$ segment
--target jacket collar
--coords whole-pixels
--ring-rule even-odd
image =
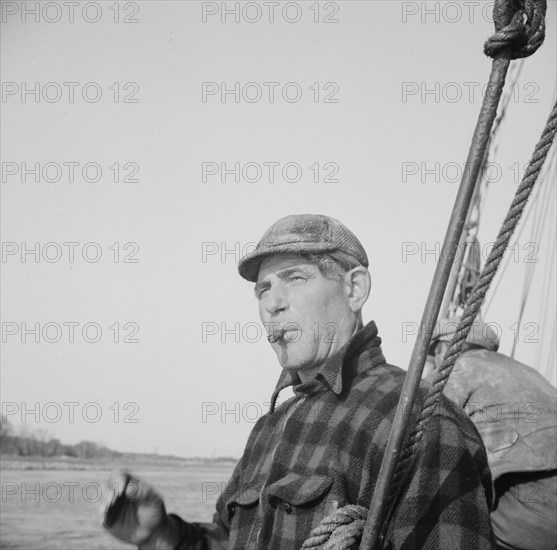
[[[337,396],[341,394],[347,381],[347,376],[355,377],[356,373],[346,367],[353,358],[361,355],[366,350],[370,350],[371,367],[386,362],[380,347],[381,342],[375,322],[371,321],[353,335],[351,339],[328,360],[317,373],[314,379],[306,383],[302,383],[297,373],[283,370],[271,398],[270,413],[274,412],[279,392],[292,385],[296,395],[311,395],[330,388]],[[370,363],[366,362],[365,368],[369,368]]]

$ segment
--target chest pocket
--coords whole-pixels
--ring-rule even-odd
[[[260,498],[260,485],[250,485],[243,488],[234,494],[227,502],[227,509],[229,522],[241,509],[246,509],[255,508]]]
[[[302,476],[298,474],[290,473],[283,478],[269,485],[268,490],[269,499],[272,506],[276,505],[278,511],[282,507],[284,514],[301,514],[312,511],[311,514],[315,514],[317,508],[324,509],[325,497],[328,493],[332,483],[332,478],[325,475]]]
[[[284,477],[266,486],[258,485],[245,486],[234,494],[227,502],[228,518],[231,525],[229,544],[229,548],[278,548],[276,541],[285,536],[291,541],[294,547],[299,548],[310,533],[311,529],[319,524],[322,519],[334,509],[336,501],[331,500],[332,496],[330,489],[333,482],[331,477],[324,475],[301,476],[290,472]]]

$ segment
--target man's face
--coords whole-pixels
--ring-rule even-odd
[[[320,366],[351,338],[357,323],[357,316],[351,311],[348,298],[350,286],[344,281],[344,277],[335,273],[324,276],[317,265],[298,260],[278,259],[269,258],[261,263],[255,290],[259,305],[259,314],[269,334],[273,328],[286,328],[285,336],[272,344],[282,368],[306,373]]]

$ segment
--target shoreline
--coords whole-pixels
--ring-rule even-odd
[[[229,467],[236,464],[237,460],[231,457],[215,458],[208,458],[200,457],[186,458],[151,455],[136,455],[129,453],[117,458],[103,459],[82,459],[71,457],[12,456],[8,455],[0,455],[0,470],[105,470],[110,471],[120,469],[132,468],[151,469],[158,469],[199,466],[221,466]]]

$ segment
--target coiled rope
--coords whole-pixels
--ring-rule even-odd
[[[385,516],[387,511],[391,511],[399,495],[428,422],[434,413],[443,389],[487,292],[530,195],[557,131],[557,102],[553,109],[501,229],[482,273],[471,294],[459,325],[440,368],[415,427],[411,433],[395,467],[386,457],[382,465],[369,514],[361,506],[349,505],[337,510],[327,517],[314,529],[302,546],[302,550],[348,550],[356,548],[361,538],[361,549],[369,550],[375,548],[381,532],[387,524]],[[471,152],[480,142],[485,149],[496,113],[510,59],[531,56],[542,45],[545,35],[546,0],[496,0],[493,14],[496,32],[484,44],[484,53],[495,59],[490,79],[491,95],[489,86],[472,143]],[[400,430],[399,441],[404,439],[404,426],[400,423],[396,427]],[[418,379],[414,376],[416,380],[412,401],[416,395]],[[395,460],[398,455],[395,449],[390,458]],[[472,173],[470,177],[476,180],[477,174]],[[423,365],[423,360],[419,366],[420,376]],[[382,471],[391,468],[390,474]],[[439,299],[436,315],[441,304]]]
[[[302,550],[347,550],[351,548],[355,548],[361,538],[368,512],[366,508],[356,505],[348,505],[339,508],[322,520],[320,524],[311,532],[310,537],[306,540],[302,546]]]

